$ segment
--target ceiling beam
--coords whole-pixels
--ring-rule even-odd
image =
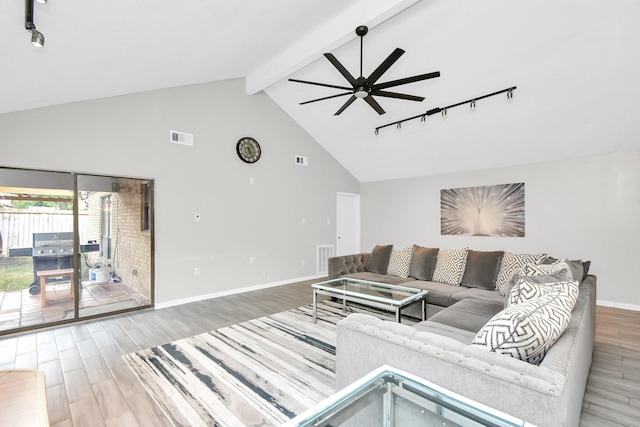
[[[283,51],[258,67],[246,77],[246,93],[254,94],[283,79],[317,59],[325,52],[330,52],[356,37],[354,30],[358,25],[366,25],[371,29],[421,0],[361,0],[343,13],[337,16],[317,30],[302,37]]]

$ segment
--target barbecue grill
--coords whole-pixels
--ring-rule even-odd
[[[33,264],[34,280],[29,289],[30,294],[35,295],[40,294],[40,284],[37,275],[38,271],[63,269],[74,268],[74,263],[73,256],[74,252],[73,243],[73,232],[47,232],[43,233],[33,233],[33,246],[24,248],[9,248],[9,257],[25,256],[29,256],[33,257]],[[80,245],[80,253],[95,252],[99,250],[99,245],[94,243]],[[50,278],[47,282],[56,280],[54,278]]]

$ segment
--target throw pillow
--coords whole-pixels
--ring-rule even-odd
[[[365,271],[368,272],[385,275],[387,272],[388,266],[393,245],[383,245],[385,246],[376,245],[369,256],[365,265]]]
[[[408,246],[406,247],[397,249],[393,248],[391,253],[388,267],[387,274],[403,278],[408,277],[412,259],[413,251],[413,246]]]
[[[576,303],[571,297],[556,293],[552,293],[528,302],[512,306],[498,313],[481,329],[473,340],[472,345],[479,346],[493,352],[510,356],[537,365],[541,363],[546,353],[562,334],[570,322],[572,306]]]
[[[433,277],[439,250],[438,248],[428,248],[415,245],[413,247],[413,254],[409,276],[418,280],[431,281]]]
[[[528,263],[539,263],[537,262],[547,256],[544,254],[537,255],[527,254],[516,254],[508,252],[505,252],[502,258],[500,269],[496,281],[496,288],[502,296],[505,296],[510,281],[514,274],[521,273],[524,266]]]
[[[527,263],[524,268],[524,276],[537,276],[553,274],[559,271],[563,270],[567,270],[570,276],[572,277],[571,271],[568,265],[560,261],[558,261],[551,264],[541,264]]]
[[[468,248],[461,249],[440,249],[437,256],[436,265],[433,276],[433,281],[458,286],[460,285],[466,264]]]
[[[467,254],[467,259],[461,286],[491,290],[495,290],[496,284],[496,279],[501,263],[503,252],[501,251],[485,252],[469,250]]]
[[[509,287],[507,288],[504,306],[505,308],[509,306],[512,292],[515,285],[521,278],[526,277],[528,281],[532,283],[543,284],[558,282],[572,281],[569,270],[563,269],[555,273],[548,275],[530,276],[526,276],[519,274],[515,274],[510,282]]]
[[[549,256],[538,262],[541,264],[553,264],[559,261],[564,261],[568,264],[572,271],[573,277],[578,281],[578,274],[582,274],[580,282],[581,281],[585,280],[588,274],[591,262],[590,261],[572,260],[560,260]]]
[[[571,297],[575,304],[579,290],[579,281],[559,281],[545,282],[541,283],[533,277],[521,276],[515,284],[509,296],[509,306],[530,301],[545,295],[553,293],[557,293]],[[548,276],[537,276],[540,277],[550,277]],[[572,304],[571,309],[574,309]]]

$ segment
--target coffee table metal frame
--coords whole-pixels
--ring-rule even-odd
[[[389,366],[383,365],[331,396],[285,423],[283,427],[318,427],[339,426],[344,424],[355,425],[350,418],[370,409],[372,405],[383,407],[378,413],[381,417],[378,424],[375,418],[365,418],[368,423],[388,427],[393,427],[411,412],[421,420],[420,425],[439,425],[507,427],[535,427],[534,425],[465,397],[416,376]]]
[[[426,320],[426,299],[428,291],[405,286],[395,285],[343,277],[313,284],[313,323],[317,322],[317,295],[319,294],[342,299],[343,303],[343,310],[346,311],[347,307],[347,301],[353,302],[378,308],[387,309],[392,308],[395,312],[396,321],[401,324],[401,310],[407,306],[421,300],[421,312],[422,320]],[[348,285],[356,285],[372,291],[381,291],[402,292],[407,293],[407,297],[399,300],[365,293],[357,290],[355,286],[350,289]]]

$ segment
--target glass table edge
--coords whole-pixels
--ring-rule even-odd
[[[392,367],[388,365],[383,365],[346,387],[286,422],[281,427],[303,427],[312,426],[320,418],[333,411],[339,410],[341,405],[348,403],[350,398],[357,395],[364,387],[371,386],[388,376],[400,377],[432,390],[436,393],[446,396],[447,400],[456,400],[466,407],[471,408],[475,412],[481,412],[498,421],[503,427],[537,427],[532,424],[465,397],[411,374]]]
[[[375,285],[382,288],[404,290],[413,292],[413,294],[401,300],[395,300],[346,290],[342,290],[332,287],[326,286],[322,286],[342,279],[333,279],[331,280],[312,284],[312,288],[316,290],[330,292],[339,295],[346,295],[385,303],[400,306],[404,306],[420,299],[428,295],[428,291],[422,289],[396,285],[392,285],[379,282],[375,282],[356,279],[347,279],[353,282]]]

